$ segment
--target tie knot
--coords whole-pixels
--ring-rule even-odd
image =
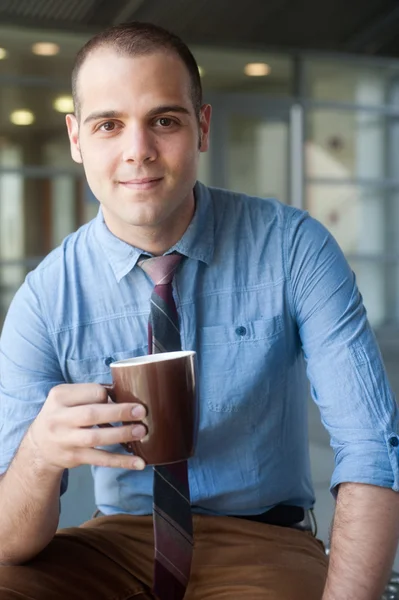
[[[150,258],[145,258],[143,257],[139,259],[138,264],[149,276],[151,278],[155,285],[170,284],[178,265],[182,259],[182,255],[178,254],[170,254],[162,256]]]

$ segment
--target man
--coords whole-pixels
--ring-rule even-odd
[[[109,364],[114,360],[146,354],[149,299],[154,285],[139,264],[142,256],[183,255],[173,280],[182,348],[198,351],[201,426],[194,458],[188,462],[194,533],[194,553],[185,599],[376,600],[381,594],[395,554],[399,526],[398,413],[354,278],[337,245],[325,229],[305,213],[271,200],[263,200],[208,188],[196,182],[199,153],[207,151],[211,111],[201,100],[201,86],[195,61],[182,41],[154,26],[132,22],[97,35],[79,53],[73,75],[75,114],[66,116],[73,160],[84,165],[87,180],[101,207],[98,217],[69,237],[31,274],[14,298],[2,332],[0,372],[1,439],[0,524],[0,595],[3,600],[91,598],[105,599],[151,598],[153,556],[152,515],[153,469],[120,448],[120,443],[140,439],[146,434],[143,425],[96,428],[103,423],[138,421],[144,417],[142,406],[110,403],[102,383],[110,382]],[[331,487],[337,498],[329,569],[320,543],[299,523],[314,501],[309,468],[306,423],[307,390],[304,357],[314,396],[331,437],[337,461]],[[79,527],[58,532],[59,496],[67,487],[67,469],[84,464],[93,465],[97,506],[103,515]]]

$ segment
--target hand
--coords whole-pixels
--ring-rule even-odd
[[[139,457],[100,450],[95,447],[129,442],[142,439],[146,434],[145,425],[138,423],[98,429],[92,426],[108,423],[138,421],[146,416],[145,408],[141,404],[125,403],[118,404],[109,402],[106,389],[98,384],[61,384],[51,390],[41,411],[29,429],[27,436],[34,453],[34,458],[45,466],[59,470],[76,467],[85,464],[98,466],[142,470],[145,466],[144,461]]]

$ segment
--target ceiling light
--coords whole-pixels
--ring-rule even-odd
[[[270,66],[268,64],[264,63],[249,63],[245,66],[244,70],[245,74],[249,76],[265,76],[269,74],[271,70]]]
[[[59,45],[54,43],[48,42],[40,42],[32,45],[32,52],[37,55],[46,56],[51,56],[55,55],[59,53],[60,49]]]
[[[198,66],[198,69],[200,77],[203,77],[205,74],[205,70],[202,68],[204,67]]]
[[[53,103],[53,108],[57,111],[61,113],[73,113],[74,111],[74,107],[73,100],[72,96],[68,95],[64,95],[66,96],[60,96],[55,99]]]
[[[24,126],[31,125],[35,120],[35,116],[31,111],[27,110],[14,110],[10,116],[10,120],[13,124],[18,125]]]
[[[0,48],[0,60],[2,60],[6,58],[8,54],[7,50],[3,48]]]

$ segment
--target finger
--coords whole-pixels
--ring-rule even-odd
[[[110,423],[139,421],[145,418],[146,414],[146,409],[142,404],[130,403],[109,403],[105,404],[92,404],[84,406],[80,406],[72,407],[68,414],[69,423],[73,426],[80,427],[90,427],[90,426]]]
[[[102,467],[110,467],[135,470],[143,470],[146,465],[142,458],[136,456],[119,454],[96,449],[85,449],[80,451],[78,456],[79,464],[85,464]]]
[[[145,437],[147,430],[145,426],[141,424],[128,425],[102,428],[76,429],[68,436],[68,444],[75,447],[86,448],[93,448],[97,446],[105,446],[124,443],[134,441],[138,441]]]
[[[84,383],[80,384],[62,384],[55,387],[50,391],[49,398],[65,406],[76,406],[90,404],[103,404],[108,402],[108,395],[106,389],[99,384],[93,383]]]

